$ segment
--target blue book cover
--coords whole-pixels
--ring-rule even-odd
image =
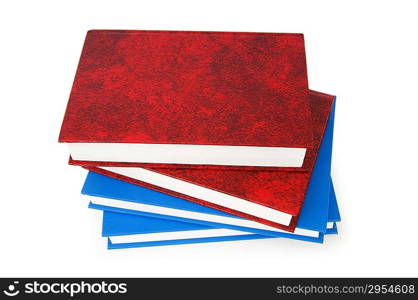
[[[335,104],[334,103],[323,138],[304,203],[295,232],[291,233],[226,213],[162,193],[91,172],[89,173],[81,193],[91,196],[90,208],[133,214],[149,217],[155,217],[184,222],[191,222],[197,224],[267,235],[274,237],[285,237],[316,242],[323,242],[323,234],[327,232],[329,209],[330,200],[335,198],[330,182],[330,174]]]
[[[139,247],[145,247],[184,244],[230,241],[251,240],[258,239],[275,238],[270,236],[224,228],[217,228],[210,226],[193,223],[176,221],[166,219],[122,213],[118,213],[110,211],[103,211],[102,236],[108,237],[108,249],[119,249]],[[331,233],[328,228],[327,234]]]
[[[241,231],[231,229],[219,228],[193,223],[182,222],[165,219],[107,211],[103,211],[103,224],[102,235],[108,238],[108,249],[118,249],[138,247],[144,247],[170,245],[200,243],[247,240],[273,238],[268,236]]]

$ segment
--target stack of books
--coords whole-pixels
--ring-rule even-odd
[[[103,210],[102,235],[108,238],[108,249],[273,238],[285,238],[322,243],[326,234],[336,234],[340,217],[333,184],[330,176],[335,102],[334,96],[309,89],[308,85],[304,38],[302,34],[273,33],[106,30],[91,30],[87,34],[58,140],[70,148],[70,163],[89,170],[81,193],[90,200],[89,208]]]

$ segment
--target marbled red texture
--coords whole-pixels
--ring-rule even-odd
[[[293,147],[309,148],[312,143],[312,124],[308,96],[308,87],[303,34],[156,31],[92,30],[87,34],[59,137],[59,142],[184,144],[252,146]]]
[[[83,165],[89,170],[169,194],[239,216],[282,229],[290,231],[294,231],[297,219],[304,200],[313,167],[303,172],[299,171],[245,170],[198,169],[174,168],[145,168],[153,171],[182,180],[186,181],[241,198],[294,215],[290,227],[275,223],[217,205],[169,190],[142,182],[134,179],[101,169],[91,165]],[[310,91],[310,102],[312,110],[314,141],[313,150],[308,159],[313,162],[315,161],[331,109],[334,97],[329,95],[314,91]]]

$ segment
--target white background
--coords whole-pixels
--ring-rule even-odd
[[[416,1],[328,1],[189,1],[0,1],[0,127],[1,133],[0,198],[0,276],[316,276],[418,276],[417,241],[418,198],[417,131],[418,107],[417,88],[418,23]],[[100,235],[100,214],[87,208],[79,193],[87,171],[67,165],[68,156],[67,147],[57,142],[60,127],[85,34],[88,29],[133,29],[301,32],[305,34],[310,88],[337,95],[333,174],[343,220],[339,236],[328,236],[324,245],[281,239],[190,245],[111,251],[106,250],[106,242]]]

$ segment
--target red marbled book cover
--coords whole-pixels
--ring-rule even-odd
[[[162,192],[227,212],[268,225],[289,231],[293,231],[304,200],[313,167],[303,172],[292,171],[252,170],[210,169],[158,168],[147,167],[146,169],[178,179],[202,186],[234,196],[293,215],[292,220],[289,226],[276,223],[237,211],[170,190],[112,172],[90,165],[83,165],[89,170]],[[312,166],[316,158],[331,109],[334,97],[330,95],[317,92],[310,90],[310,103],[312,110],[314,141],[313,150],[307,158]]]
[[[302,34],[222,32],[143,31],[93,30],[87,34],[60,133],[59,141],[69,143],[125,143],[215,145],[308,148],[312,145],[312,120],[309,101],[304,39]]]

